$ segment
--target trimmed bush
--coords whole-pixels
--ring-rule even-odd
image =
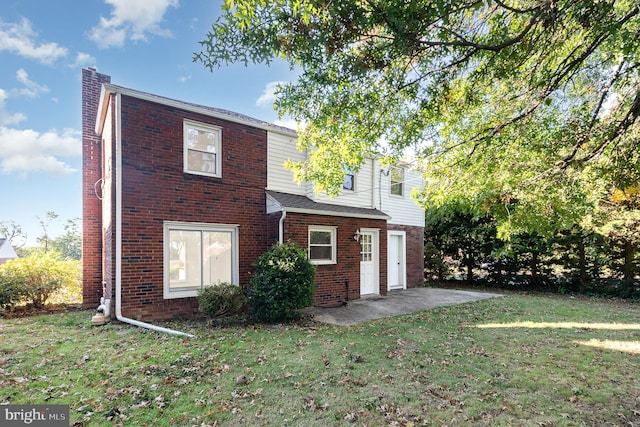
[[[55,252],[44,252],[36,251],[25,257],[9,260],[0,267],[0,303],[6,307],[21,303],[30,303],[36,308],[42,308],[50,296],[64,286],[79,280],[77,262],[61,260]]]
[[[0,312],[5,309],[9,308],[16,304],[20,299],[19,293],[12,277],[6,276],[4,273],[4,269],[0,266]]]
[[[224,282],[203,288],[198,294],[199,309],[209,318],[215,318],[229,316],[239,315],[245,310],[247,299],[244,291],[241,287],[228,283]]]
[[[305,252],[293,243],[275,244],[271,249],[260,256],[254,265],[255,271],[251,278],[251,286],[248,292],[250,317],[255,321],[264,322],[284,322],[298,319],[299,315],[296,310],[310,306],[313,302],[313,296],[315,289],[315,268],[310,262]]]

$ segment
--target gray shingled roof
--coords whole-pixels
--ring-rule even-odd
[[[353,207],[348,206],[314,202],[314,201],[305,196],[284,193],[267,190],[266,193],[270,197],[285,210],[293,212],[305,212],[319,214],[352,217],[360,217],[386,219],[391,218],[386,214],[378,209]]]

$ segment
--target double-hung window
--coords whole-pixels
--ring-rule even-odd
[[[309,249],[309,258],[312,264],[335,264],[337,259],[336,256],[336,227],[324,226],[309,226],[308,233]]]
[[[404,192],[404,169],[400,167],[391,167],[390,172],[390,194],[396,196],[403,196]]]
[[[220,177],[222,176],[222,155],[221,157],[222,144],[221,140],[222,132],[220,128],[214,126],[185,119],[183,123],[184,151],[184,172],[193,174]]]
[[[198,291],[208,286],[223,282],[238,284],[238,227],[233,225],[223,225],[173,222],[165,222],[164,227],[164,295],[165,299],[197,296]]]
[[[342,188],[345,190],[354,191],[355,191],[355,175],[354,171],[349,169],[345,169],[345,174]]]

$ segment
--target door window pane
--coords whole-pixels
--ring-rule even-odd
[[[370,234],[362,234],[360,238],[361,250],[361,261],[366,262],[373,260],[373,256],[372,235]]]

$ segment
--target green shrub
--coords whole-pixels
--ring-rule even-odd
[[[243,289],[239,286],[228,283],[219,283],[212,286],[205,287],[198,294],[198,301],[200,311],[210,318],[238,315],[244,311],[247,303],[247,298]]]
[[[38,252],[32,253],[25,257],[9,260],[0,267],[0,293],[5,293],[0,299],[8,300],[2,305],[9,306],[24,302],[30,303],[37,308],[43,308],[49,296],[66,285],[79,280],[77,262],[61,260],[55,252]]]
[[[64,262],[69,270],[70,275],[70,279],[65,281],[61,287],[51,295],[47,301],[48,304],[82,304],[82,264],[81,260],[71,259],[66,259]]]
[[[19,293],[12,277],[5,277],[4,269],[0,265],[0,311],[11,307],[17,303],[20,299]]]
[[[292,243],[274,245],[271,249],[260,256],[254,265],[255,271],[251,279],[251,286],[248,292],[249,302],[249,314],[252,319],[261,322],[271,322],[295,320],[298,316],[297,309],[309,306],[313,303],[313,296],[315,289],[315,268],[310,262],[305,252]]]

